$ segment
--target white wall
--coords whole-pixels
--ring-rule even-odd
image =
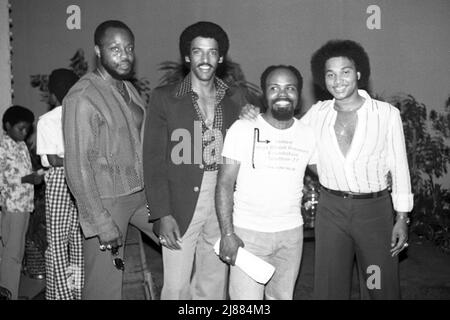
[[[0,0],[0,119],[4,112],[11,104],[11,76],[10,53],[10,44],[9,15],[8,0]],[[3,129],[0,129],[0,137],[3,133]]]
[[[148,77],[152,87],[156,86],[161,75],[157,70],[158,64],[166,60],[178,60],[178,36],[187,25],[200,20],[209,20],[218,23],[228,32],[231,42],[230,57],[240,64],[249,80],[258,84],[260,74],[267,65],[280,63],[293,64],[299,68],[305,79],[303,97],[306,109],[314,102],[309,65],[310,56],[318,47],[331,38],[349,38],[360,42],[367,50],[371,59],[372,73],[372,87],[375,93],[387,96],[400,92],[410,93],[430,108],[441,110],[450,93],[449,44],[450,25],[449,21],[450,1],[446,0],[255,0],[98,0],[94,1],[80,0],[13,0],[14,48],[13,67],[15,79],[15,102],[30,107],[39,115],[45,111],[45,105],[39,101],[39,92],[29,86],[29,75],[39,73],[49,73],[53,68],[69,66],[69,60],[78,48],[83,48],[88,56],[92,58],[93,46],[93,31],[98,24],[107,19],[119,19],[125,21],[134,30],[136,37],[138,62],[137,69],[139,77]],[[66,26],[67,7],[74,4],[81,8],[81,30],[68,30]],[[368,30],[366,22],[370,14],[366,13],[368,5],[378,5],[381,10],[381,30]]]
[[[186,26],[200,20],[208,20],[220,24],[228,33],[231,43],[229,56],[240,64],[249,81],[258,84],[261,72],[270,64],[291,64],[299,68],[304,78],[303,102],[306,110],[314,101],[309,64],[312,53],[328,40],[334,38],[346,38],[358,41],[365,47],[371,59],[372,74],[371,81],[373,92],[387,97],[400,92],[411,94],[430,109],[441,110],[450,94],[450,70],[449,66],[450,40],[450,0],[228,0],[41,0],[12,0],[13,34],[13,67],[15,96],[13,102],[31,108],[37,116],[45,112],[47,107],[40,99],[39,90],[30,87],[30,74],[48,74],[52,69],[69,66],[69,60],[78,49],[82,47],[93,66],[93,33],[97,25],[106,19],[119,19],[127,23],[136,34],[137,72],[138,77],[148,77],[153,88],[157,85],[162,74],[158,71],[158,64],[167,60],[178,60],[178,39],[181,32]],[[8,99],[8,74],[3,72],[8,52],[5,11],[0,9],[0,57],[1,99]],[[78,5],[81,11],[81,30],[69,30],[65,24],[69,15],[65,12],[70,5]],[[367,20],[372,15],[366,11],[370,5],[377,5],[381,11],[381,28],[372,30],[367,27]],[[443,182],[448,185],[450,180],[447,176]],[[0,0],[3,7],[7,0]]]

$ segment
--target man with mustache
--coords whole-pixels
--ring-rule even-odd
[[[132,76],[134,60],[134,35],[128,26],[120,21],[111,20],[102,23],[95,29],[95,53],[97,57],[97,69],[81,78],[70,90],[63,103],[63,126],[66,152],[64,160],[67,183],[76,200],[81,225],[84,235],[85,284],[82,295],[82,299],[122,299],[123,256],[123,246],[129,222],[152,237],[152,226],[148,221],[144,188],[142,157],[142,142],[146,109],[144,103],[133,85],[128,80]]]
[[[227,134],[222,154],[224,158],[219,172],[216,196],[217,213],[221,230],[220,257],[231,265],[229,290],[231,299],[257,300],[262,299],[292,299],[301,261],[303,241],[303,222],[300,208],[303,185],[303,179],[306,167],[313,157],[315,148],[315,139],[312,128],[302,123],[294,117],[294,111],[300,99],[302,86],[302,78],[300,73],[294,66],[269,66],[261,75],[261,86],[264,94],[267,110],[254,121],[238,120],[232,125]],[[275,273],[265,286],[253,280],[235,265],[238,248],[245,245],[246,249],[275,267]]]
[[[222,28],[214,23],[201,21],[188,27],[182,32],[179,43],[182,61],[188,66],[190,73],[179,83],[158,88],[153,91],[146,121],[144,145],[144,175],[151,219],[155,220],[154,229],[159,236],[162,249],[164,272],[164,283],[160,299],[224,299],[226,295],[226,285],[227,267],[214,252],[213,246],[220,236],[219,228],[215,211],[214,195],[223,137],[226,131],[237,118],[241,108],[246,103],[244,91],[234,86],[229,86],[216,76],[217,67],[224,62],[229,46],[228,36]]]

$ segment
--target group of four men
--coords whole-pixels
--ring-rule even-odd
[[[360,274],[367,276],[367,266],[376,265],[381,269],[381,288],[361,290],[365,297],[378,298],[399,298],[398,259],[394,256],[407,246],[407,212],[412,209],[412,197],[401,121],[398,110],[386,103],[372,99],[361,87],[367,86],[370,70],[367,54],[353,41],[331,41],[314,54],[312,61],[313,78],[335,98],[315,104],[300,121],[293,116],[300,100],[303,81],[300,72],[292,66],[277,65],[267,68],[261,76],[265,112],[258,116],[259,108],[247,105],[246,95],[242,88],[224,82],[216,76],[217,68],[225,62],[229,44],[228,36],[220,26],[210,22],[198,22],[185,29],[180,37],[180,53],[190,72],[179,83],[154,89],[147,109],[130,81],[134,63],[134,35],[127,25],[119,21],[105,21],[95,30],[95,52],[98,58],[98,68],[82,77],[72,88],[63,101],[64,164],[67,183],[76,201],[84,237],[85,281],[83,291],[83,299],[122,299],[122,270],[117,263],[113,264],[109,250],[119,257],[123,256],[123,244],[129,222],[151,237],[156,233],[162,246],[164,280],[161,299],[243,299],[292,299],[302,254],[303,232],[300,208],[304,174],[307,164],[317,171],[322,188],[316,223],[315,298],[349,298],[353,260],[356,253]],[[243,247],[275,266],[275,273],[266,285],[257,283],[234,264],[238,248]],[[213,246],[220,237],[220,255],[215,255]],[[392,193],[388,192],[388,171],[392,177]],[[393,225],[392,202],[397,215]]]

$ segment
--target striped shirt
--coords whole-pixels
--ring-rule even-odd
[[[300,119],[313,127],[318,141],[316,158],[312,161],[316,163],[320,182],[324,187],[335,190],[363,193],[377,192],[386,189],[389,183],[387,177],[390,171],[392,178],[392,199],[395,212],[410,212],[413,207],[413,195],[411,191],[411,185],[402,123],[399,110],[387,103],[372,99],[365,90],[358,90],[359,94],[365,98],[365,102],[357,112],[358,120],[351,146],[346,156],[343,155],[338,144],[334,128],[337,112],[334,108],[334,100],[321,101],[312,106],[308,112]]]

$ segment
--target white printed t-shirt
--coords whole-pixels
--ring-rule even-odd
[[[304,223],[301,214],[301,201],[305,169],[315,152],[315,139],[312,128],[296,119],[291,127],[283,130],[275,128],[260,115],[253,121],[240,119],[235,122],[227,132],[221,156],[241,162],[234,194],[233,221],[235,226],[261,232],[275,232],[292,229],[300,226]],[[255,129],[259,130],[259,141],[256,133]]]
[[[37,130],[36,153],[41,156],[41,162],[44,167],[50,167],[48,160],[46,155],[54,154],[64,159],[64,147],[62,127],[62,106],[59,106],[41,116],[37,124]]]

